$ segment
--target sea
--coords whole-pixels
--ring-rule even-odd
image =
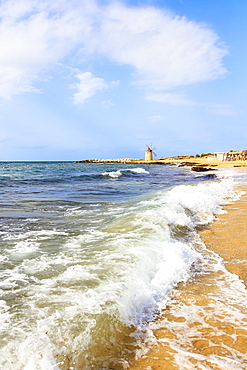
[[[150,164],[49,162],[1,162],[0,170],[0,370],[124,370],[129,368],[155,344],[154,329],[177,293],[191,284],[196,285],[200,278],[221,271],[218,285],[222,287],[218,298],[219,306],[227,299],[228,305],[224,309],[225,314],[234,315],[230,300],[235,301],[234,320],[239,320],[239,327],[246,326],[246,317],[243,312],[247,296],[245,287],[238,277],[226,271],[221,257],[209,251],[200,239],[197,233],[211,223],[227,203],[233,202],[241,196],[238,186],[239,182],[246,182],[246,173],[237,170],[223,170],[217,169],[207,172],[195,172],[186,166]],[[175,342],[177,354],[177,368],[182,369],[207,369],[211,367],[186,367],[185,348],[182,340]],[[244,355],[228,358],[222,369],[247,369],[245,359]],[[215,366],[223,359],[214,356]],[[184,309],[183,316],[191,314]]]

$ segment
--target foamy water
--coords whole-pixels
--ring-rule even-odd
[[[1,233],[0,314],[0,368],[13,370],[56,369],[126,369],[134,358],[145,352],[147,344],[152,342],[151,322],[160,315],[176,291],[178,283],[189,283],[199,271],[217,271],[223,268],[217,256],[210,258],[198,241],[196,235],[196,227],[210,223],[225,203],[233,200],[236,195],[234,188],[234,178],[222,173],[218,179],[208,180],[183,169],[161,166],[119,166],[65,164],[13,164],[2,168],[2,189],[5,193],[0,216],[2,221]],[[179,361],[183,370],[183,352],[181,347]],[[232,281],[226,293],[227,297],[232,288]],[[191,313],[183,311],[185,316]],[[242,296],[246,293],[240,289]]]
[[[117,178],[124,175],[129,172],[135,173],[138,174],[148,174],[150,173],[146,170],[142,168],[133,168],[129,169],[127,168],[125,169],[121,169],[116,171],[104,172],[101,174],[104,176],[108,176],[113,178]]]

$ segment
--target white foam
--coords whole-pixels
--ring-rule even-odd
[[[52,349],[53,345],[51,344],[48,336],[44,334],[42,336],[40,332],[35,335],[33,334],[29,337],[19,346],[18,351],[18,357],[20,362],[23,366],[23,370],[32,370],[36,369],[45,370],[50,369],[59,370],[58,363],[56,363],[52,353]]]
[[[122,319],[127,323],[137,326],[141,326],[151,319],[163,308],[173,289],[176,284],[181,281],[186,281],[190,275],[191,264],[198,260],[201,256],[186,244],[179,242],[165,241],[159,240],[157,241],[150,239],[147,244],[145,249],[138,250],[138,248],[131,249],[130,252],[135,256],[138,261],[137,268],[133,271],[129,272],[129,278],[124,295],[120,304]]]
[[[195,295],[189,291],[187,303],[180,299],[180,292],[175,296],[175,300],[170,302],[169,311],[173,317],[183,318],[182,323],[178,321],[166,319],[163,321],[149,323],[149,329],[156,329],[161,327],[165,327],[169,330],[176,333],[176,336],[159,340],[165,342],[169,341],[169,346],[176,351],[175,359],[177,367],[182,370],[202,368],[206,360],[214,363],[217,368],[232,370],[243,370],[246,357],[242,352],[238,352],[237,348],[227,348],[227,341],[224,342],[224,347],[233,354],[224,356],[213,354],[206,356],[198,353],[193,347],[193,342],[197,339],[201,339],[201,328],[211,329],[213,333],[218,330],[220,335],[220,327],[216,330],[215,321],[222,322],[223,328],[228,325],[232,328],[234,326],[241,329],[246,327],[246,303],[247,295],[246,288],[237,276],[228,272],[224,266],[221,258],[214,253],[208,251],[202,263],[208,273],[206,280],[209,291],[205,290],[205,298],[211,301],[205,305],[196,303],[196,297],[204,297],[203,292],[195,290]],[[237,336],[235,332],[228,334],[231,339],[236,340]],[[194,359],[198,361],[194,368],[192,361]],[[145,348],[143,348],[138,355],[145,353]],[[206,281],[203,279],[200,284]],[[221,334],[225,334],[224,329]],[[182,290],[182,296],[185,291]]]
[[[21,241],[17,243],[13,249],[9,251],[10,253],[10,258],[13,260],[21,260],[27,258],[31,258],[36,255],[37,255],[39,249],[40,243],[36,242]]]
[[[51,230],[47,229],[30,231],[18,234],[10,234],[8,233],[4,235],[3,239],[6,240],[14,240],[23,239],[25,240],[30,238],[31,239],[36,241],[37,240],[42,240],[48,238],[46,237],[61,236],[66,236],[69,234],[67,233],[68,232],[56,230],[55,228]]]
[[[93,279],[97,279],[97,276],[98,275],[89,273],[86,268],[80,265],[74,265],[68,267],[65,272],[60,275],[59,280],[64,281],[68,281],[71,283],[73,280],[74,282],[78,281],[82,282],[83,281],[88,281]]]
[[[146,170],[142,168],[137,168],[133,169],[128,169],[125,171],[130,171],[138,173],[142,173],[149,174],[149,171]]]
[[[73,208],[72,208],[66,211],[65,214],[67,216],[81,216],[92,213],[94,211],[84,210],[80,208],[82,207],[75,207]]]
[[[149,174],[149,172],[142,168],[135,168],[131,169],[121,169],[116,171],[106,172],[102,173],[103,176],[108,176],[114,178],[118,178],[122,176],[125,172],[131,172],[141,174]]]
[[[114,178],[120,178],[118,177],[122,176],[122,172],[120,170],[116,170],[118,171],[106,172],[102,173],[103,176],[108,176]]]
[[[162,191],[155,198],[145,201],[145,205],[150,209],[158,213],[158,215],[165,218],[169,224],[177,224],[191,227],[196,225],[199,223],[209,223],[214,219],[214,215],[218,213],[222,210],[222,206],[227,202],[233,200],[237,193],[233,191],[234,187],[234,182],[230,179],[226,179],[224,180],[211,182],[200,183],[196,185],[183,185],[175,187],[169,191]]]

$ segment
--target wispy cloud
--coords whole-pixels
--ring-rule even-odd
[[[60,61],[73,50],[78,43],[78,39],[81,27],[79,24],[80,19],[76,16],[76,12],[71,8],[66,8],[63,1],[55,1],[54,7],[47,1],[42,2],[25,0],[6,0],[1,3],[0,10],[0,85],[0,97],[9,98],[16,94],[24,92],[35,92],[39,91],[35,85],[38,80],[43,80],[45,75],[50,73],[55,64]]]
[[[27,146],[19,146],[19,149],[26,149],[37,150],[41,150],[46,149],[47,146],[43,145],[42,146],[40,145],[29,145]]]
[[[222,59],[227,53],[226,49],[218,43],[218,36],[205,25],[190,21],[184,17],[179,17],[154,7],[129,7],[120,3],[113,3],[104,9],[104,15],[100,22],[99,28],[93,30],[94,49],[119,63],[131,65],[136,73],[136,82],[138,86],[162,90],[204,81],[210,80],[218,77],[226,72],[222,64]]]
[[[185,94],[167,93],[160,93],[152,92],[146,96],[146,99],[152,101],[164,104],[182,106],[192,106],[201,108],[208,112],[213,113],[211,114],[218,115],[228,117],[237,117],[240,113],[234,106],[227,104],[212,104],[208,103],[208,104],[197,102],[190,99]],[[159,116],[152,116],[154,120],[157,117],[157,121]]]
[[[5,138],[1,139],[0,138],[0,143],[3,143],[10,140],[10,137]]]
[[[105,100],[101,102],[101,105],[105,108],[109,108],[114,105],[111,100]]]
[[[144,136],[137,135],[139,136],[135,137],[139,140],[144,140],[148,142],[150,139],[150,137],[148,135]]]
[[[199,104],[189,99],[185,94],[165,93],[152,93],[146,96],[147,100],[153,101],[161,103],[164,103],[172,105],[186,105],[188,106],[197,105]]]
[[[239,111],[237,111],[237,109],[231,105],[225,104],[211,104],[207,106],[207,110],[214,114],[229,117],[235,117],[239,115]]]
[[[149,119],[153,122],[157,122],[165,120],[165,117],[161,115],[153,115],[152,117],[151,115]]]
[[[72,0],[68,3],[64,0],[2,0],[0,7],[0,98],[10,98],[14,95],[26,92],[39,92],[37,82],[51,76],[54,71],[54,67],[59,63],[63,63],[69,66],[82,68],[85,63],[95,57],[103,56],[105,62],[109,60],[120,65],[128,65],[132,67],[134,73],[131,77],[136,87],[155,90],[159,92],[177,87],[210,80],[217,78],[227,72],[222,64],[222,59],[227,53],[225,47],[219,44],[218,36],[205,25],[190,21],[184,17],[179,17],[160,9],[153,7],[139,7],[129,6],[120,2],[110,1],[107,6],[101,5],[94,0]],[[91,78],[91,83],[96,85],[87,90],[83,85],[89,69],[85,68],[78,77],[80,81],[77,85],[78,93],[74,95],[74,103],[83,102],[100,89],[107,88],[103,79]]]

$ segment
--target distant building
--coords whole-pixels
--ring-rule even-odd
[[[223,161],[242,160],[246,160],[247,158],[247,151],[245,150],[241,151],[237,151],[223,152],[216,152],[212,155],[207,157],[207,160],[218,160]]]
[[[153,159],[153,152],[151,148],[149,146],[145,152],[145,160],[148,161],[152,161]]]
[[[219,161],[224,161],[226,158],[226,153],[222,152],[215,152],[212,159],[221,160]]]
[[[230,161],[239,160],[246,160],[247,155],[247,151],[245,150],[241,151],[231,151],[228,153],[226,153],[226,157],[225,159]]]

